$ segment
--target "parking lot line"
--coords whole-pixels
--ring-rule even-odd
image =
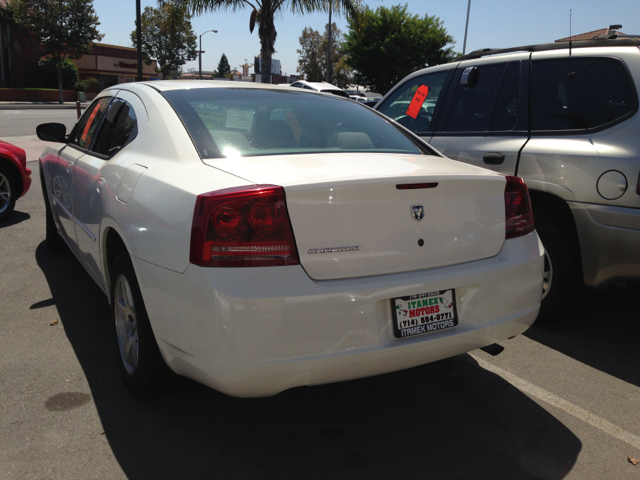
[[[576,405],[541,388],[525,380],[474,355],[471,355],[478,363],[484,369],[496,374],[524,393],[534,397],[572,415],[577,418],[639,450],[640,450],[640,437],[635,435]]]

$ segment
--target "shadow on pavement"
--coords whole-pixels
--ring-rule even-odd
[[[3,228],[18,224],[31,218],[31,216],[27,213],[16,210],[14,210],[10,215],[4,222],[0,223],[0,228]]]
[[[638,338],[640,338],[640,291],[624,290],[613,287],[602,291],[585,289],[580,292],[568,312],[547,318],[543,324],[536,322],[524,335],[533,340],[549,347],[587,365],[632,384],[640,387],[640,349],[638,349]]]
[[[50,252],[42,242],[36,250],[36,259],[47,279],[65,331],[86,376],[109,444],[124,473],[131,479],[196,478],[253,479],[391,479],[439,478],[456,479],[481,478],[502,479],[562,479],[571,469],[582,447],[580,440],[558,420],[503,379],[483,369],[467,354],[445,362],[451,369],[434,364],[392,374],[323,386],[293,389],[267,399],[235,399],[185,379],[177,390],[153,400],[143,402],[128,394],[120,379],[111,332],[110,310],[105,297],[68,250]],[[53,406],[83,399],[49,399]]]

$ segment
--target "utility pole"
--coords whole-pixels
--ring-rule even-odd
[[[202,53],[206,53],[202,50],[202,46],[201,42],[202,38],[203,35],[209,32],[217,33],[217,30],[210,30],[202,33],[199,37],[199,79],[202,79],[202,61],[201,56],[202,58]]]
[[[141,21],[141,4],[140,0],[136,0],[136,37],[137,59],[137,81],[143,81],[142,70],[142,44]]]

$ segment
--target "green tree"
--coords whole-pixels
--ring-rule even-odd
[[[333,80],[335,85],[341,88],[345,89],[350,87],[354,82],[354,72],[352,68],[348,65],[346,56],[341,56],[338,61],[332,64],[334,72]]]
[[[229,10],[235,11],[243,7],[248,7],[252,10],[249,20],[249,31],[253,32],[255,25],[259,26],[258,30],[261,46],[262,83],[270,82],[271,62],[277,34],[274,21],[275,15],[288,10],[296,14],[303,14],[318,11],[328,12],[331,4],[334,13],[343,13],[353,19],[357,18],[361,10],[361,0],[180,0],[183,4],[187,5],[192,13],[201,14],[208,11]]]
[[[218,78],[229,78],[225,76],[230,73],[231,69],[227,58],[225,54],[223,53],[220,59],[217,69],[218,74]]]
[[[151,64],[151,59],[156,59],[164,80],[174,73],[179,72],[182,65],[189,61],[196,59],[198,55],[196,35],[193,30],[191,23],[192,17],[184,6],[173,1],[167,0],[159,0],[158,8],[146,7],[141,16],[142,54],[147,64]],[[137,37],[135,29],[130,35],[134,48],[136,45]]]
[[[328,23],[323,34],[310,28],[305,28],[302,33],[299,39],[301,48],[296,51],[299,55],[298,64],[298,71],[305,75],[306,81],[321,81],[325,80],[326,74],[326,57],[328,38],[327,32],[328,28]],[[346,63],[342,49],[343,34],[337,27],[335,23],[332,23],[331,50],[332,82],[341,88],[345,88],[352,84],[353,76],[352,70]]]
[[[453,37],[449,36],[439,18],[426,15],[422,18],[407,13],[407,6],[398,6],[389,8],[381,7],[374,11],[367,7],[358,22],[349,21],[348,26],[349,30],[346,36],[343,49],[347,57],[347,63],[357,72],[356,81],[370,86],[383,95],[388,91],[401,79],[418,69],[450,62],[456,55],[452,48],[447,46],[455,43]]]
[[[57,73],[57,66],[52,58],[43,58],[38,62],[37,73],[39,80],[38,85],[43,88],[58,88]],[[66,90],[74,89],[79,80],[79,73],[75,64],[70,59],[64,59],[61,66],[62,74],[62,88]]]
[[[99,33],[97,28],[100,24],[93,7],[93,0],[9,0],[8,6],[16,23],[26,29],[37,42],[42,45],[44,56],[49,56],[53,61],[57,70],[59,94],[59,103],[63,103],[63,78],[62,69],[63,61],[67,58],[78,58],[84,54],[91,53],[93,42],[102,40],[103,35]]]
[[[323,36],[316,30],[309,28],[305,28],[299,38],[300,48],[296,50],[299,56],[298,61],[298,72],[302,73],[307,81],[320,81],[324,79],[324,64],[322,52]]]

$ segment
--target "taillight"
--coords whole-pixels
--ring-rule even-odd
[[[284,191],[282,187],[270,185],[256,185],[247,187],[231,188],[197,196],[191,234],[190,262],[200,266],[221,267],[244,267],[294,265],[299,263],[291,226],[286,207]]]
[[[506,176],[507,183],[505,188],[504,197],[505,204],[506,234],[507,239],[529,234],[535,230],[532,210],[529,196],[528,189],[523,179],[512,176]]]

